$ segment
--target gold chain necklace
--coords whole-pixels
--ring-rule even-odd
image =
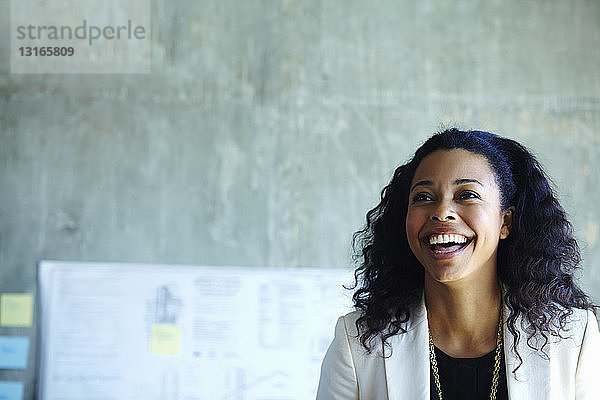
[[[496,345],[495,358],[490,397],[491,400],[496,400],[496,396],[499,376],[502,352],[503,339],[502,310],[502,305],[501,307]],[[433,374],[438,396],[438,400],[443,400],[438,369],[434,346],[430,330],[429,331],[429,344],[430,360]]]

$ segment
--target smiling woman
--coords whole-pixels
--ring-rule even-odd
[[[406,233],[410,248],[426,271],[425,284],[433,277],[435,281],[450,283],[455,287],[459,284],[464,285],[473,285],[493,278],[496,274],[496,253],[499,239],[507,238],[514,206],[501,211],[500,200],[501,196],[494,174],[485,157],[462,149],[435,151],[424,158],[416,170],[409,195],[409,202],[406,219]],[[479,273],[474,276],[467,276],[473,272]]]
[[[391,182],[383,189],[380,203],[367,213],[367,225],[353,237],[360,264],[356,272],[355,311],[338,319],[334,339],[323,361],[317,399],[411,399],[591,399],[595,392],[594,381],[600,366],[600,337],[593,304],[573,280],[572,275],[581,260],[572,229],[539,164],[525,148],[516,142],[486,132],[451,129],[434,135],[419,148],[410,162],[397,168]]]

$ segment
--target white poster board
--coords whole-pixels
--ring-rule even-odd
[[[352,282],[352,272],[347,270],[315,269],[287,269],[243,267],[212,267],[43,261],[39,267],[41,330],[38,396],[39,400],[156,400],[215,400],[314,399],[323,356],[333,336],[333,329],[337,317],[351,310],[350,292],[340,286]]]

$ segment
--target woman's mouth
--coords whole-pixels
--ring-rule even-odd
[[[462,235],[456,234],[434,234],[429,237],[429,246],[432,252],[437,255],[451,255],[460,251],[470,244],[473,238],[468,238]]]

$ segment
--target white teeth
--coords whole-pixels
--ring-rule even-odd
[[[466,243],[468,239],[464,236],[456,234],[441,234],[439,235],[434,235],[430,236],[429,241],[430,244],[454,243],[459,243],[457,244]]]

